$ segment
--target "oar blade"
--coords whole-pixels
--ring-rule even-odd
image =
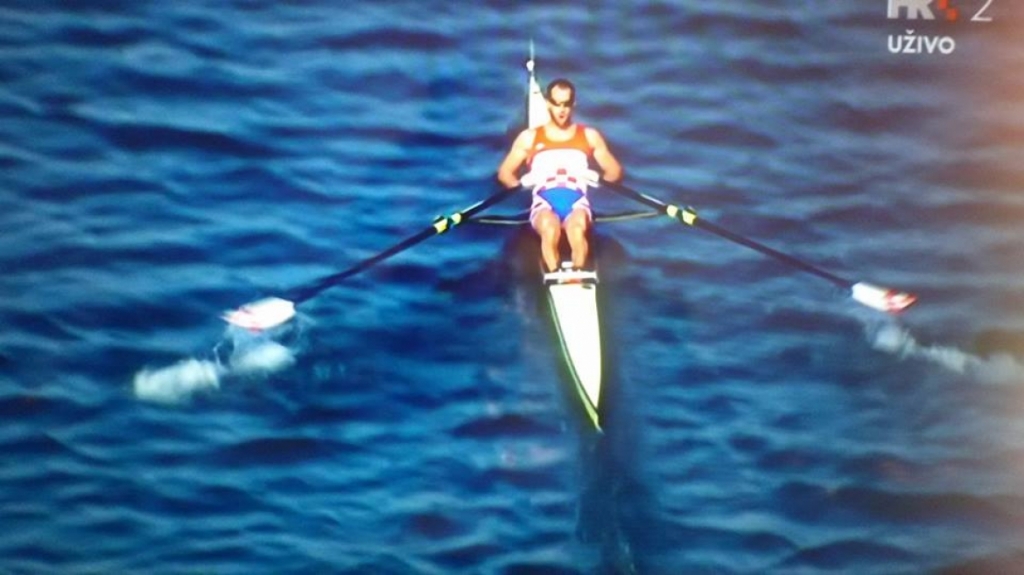
[[[296,313],[295,304],[291,301],[276,297],[269,297],[242,306],[236,309],[223,313],[222,318],[228,323],[246,329],[260,331],[273,328],[285,323],[294,317]]]
[[[916,302],[918,298],[915,294],[900,291],[863,282],[853,284],[851,294],[854,300],[868,307],[881,311],[895,314],[904,311]]]

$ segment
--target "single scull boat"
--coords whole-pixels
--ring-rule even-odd
[[[564,269],[540,275],[565,361],[585,410],[595,427],[601,430],[602,351],[597,299],[597,269],[571,270],[571,264],[563,264]],[[486,198],[459,211],[435,218],[431,224],[392,246],[345,269],[293,287],[277,296],[267,297],[225,312],[222,317],[230,324],[253,331],[269,330],[286,323],[295,316],[297,306],[326,290],[432,237],[446,233],[514,194],[514,190],[501,189]],[[647,206],[685,225],[699,228],[737,244],[745,246],[800,270],[817,276],[847,290],[852,299],[872,309],[895,314],[903,311],[916,302],[916,295],[842,277],[699,217],[692,208],[673,205],[617,183],[602,182],[603,187]],[[536,78],[532,45],[528,69],[527,124],[532,129],[549,121],[546,100]],[[629,214],[636,217],[652,214]]]
[[[600,403],[603,377],[600,327],[597,298],[598,277],[596,267],[592,264],[590,269],[573,270],[571,262],[563,261],[561,270],[540,275],[551,315],[564,358],[577,393],[589,418],[595,427],[600,430]],[[526,65],[528,77],[527,114],[529,128],[536,128],[545,124],[550,120],[545,97],[537,80],[534,55],[531,45],[531,53]]]

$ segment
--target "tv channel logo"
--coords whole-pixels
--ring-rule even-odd
[[[954,6],[950,0],[887,0],[887,18],[891,20],[944,20],[948,22],[958,22],[961,18],[961,8]],[[970,22],[992,22],[992,17],[988,15],[989,9],[995,0],[984,0],[983,4],[970,18]]]

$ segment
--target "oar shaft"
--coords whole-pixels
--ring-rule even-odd
[[[710,232],[786,263],[794,267],[822,278],[842,288],[851,288],[855,283],[787,254],[748,238],[739,235],[706,220],[698,218],[694,225]]]
[[[287,291],[282,297],[298,304],[308,300],[336,284],[408,249],[436,235],[442,234],[464,222],[474,215],[503,200],[516,191],[515,189],[503,189],[475,204],[451,215],[439,217],[430,226],[375,255],[365,259],[344,270],[312,281],[304,285],[295,287]]]
[[[700,228],[719,236],[779,260],[799,269],[817,276],[831,282],[840,287],[848,289],[856,283],[843,278],[749,238],[745,237],[697,216],[696,212],[689,208],[681,208],[664,202],[636,191],[618,183],[602,182],[603,185],[624,196],[657,209],[670,217],[687,225]]]
[[[367,258],[344,270],[315,280],[305,285],[290,289],[284,294],[284,298],[293,301],[296,305],[310,299],[325,290],[348,278],[357,274],[433,236],[437,233],[432,228],[423,230],[417,234],[371,257]]]

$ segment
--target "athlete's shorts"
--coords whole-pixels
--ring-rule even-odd
[[[563,221],[576,209],[582,209],[586,211],[589,219],[591,213],[589,200],[586,194],[574,189],[565,187],[556,187],[534,193],[534,199],[530,213],[530,221],[532,222],[537,214],[548,207]]]

